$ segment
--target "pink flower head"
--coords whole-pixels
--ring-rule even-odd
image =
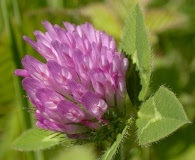
[[[121,52],[121,55],[117,52],[115,43],[112,37],[103,32],[94,29],[92,25],[88,23],[76,26],[67,22],[63,23],[65,27],[64,29],[57,25],[52,26],[49,22],[45,21],[41,24],[48,30],[44,33],[35,30],[34,34],[36,38],[36,42],[25,36],[24,35],[24,40],[30,44],[33,48],[45,58],[46,64],[28,55],[23,58],[22,63],[25,69],[17,69],[14,74],[16,75],[24,77],[22,84],[27,93],[30,100],[35,106],[37,110],[35,114],[37,119],[37,126],[42,128],[65,133],[69,135],[77,135],[85,132],[87,128],[92,129],[98,129],[101,125],[101,123],[107,123],[103,116],[109,108],[124,107],[123,105],[126,91],[125,76],[128,65],[128,61]]]

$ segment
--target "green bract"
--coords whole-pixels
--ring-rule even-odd
[[[110,148],[106,151],[102,157],[102,160],[112,160],[121,144],[123,140],[128,133],[128,129],[130,126],[130,124],[132,120],[130,118],[128,122],[127,123],[127,124],[123,130],[122,133],[118,134],[115,141]]]
[[[35,128],[37,129],[30,129],[25,132],[19,137],[14,141],[13,146],[14,149],[22,151],[31,151],[47,149],[60,143],[62,140],[65,141],[65,135],[59,135],[59,133],[55,133],[51,131],[48,131],[39,129]]]

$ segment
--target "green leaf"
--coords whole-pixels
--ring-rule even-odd
[[[112,160],[114,157],[116,153],[118,148],[119,148],[121,143],[122,143],[122,141],[125,137],[127,133],[129,127],[131,123],[131,119],[129,119],[126,126],[125,127],[122,132],[123,133],[118,134],[116,140],[112,145],[104,154],[101,159],[104,160]]]
[[[141,108],[138,113],[138,118],[136,122],[136,124],[138,128],[138,136],[139,144],[141,145],[145,145],[158,140],[167,136],[176,130],[183,125],[187,123],[189,123],[189,121],[183,108],[181,104],[173,93],[166,88],[162,86],[161,86],[157,92],[155,93],[153,97],[149,98],[146,102],[141,105]]]
[[[133,64],[136,64],[136,69],[139,73],[140,81],[141,86],[142,86],[141,90],[135,91],[139,93],[139,100],[144,100],[149,86],[151,71],[151,51],[147,33],[142,12],[138,4],[132,8],[128,17],[127,18],[126,23],[124,29],[121,47],[123,51],[127,56]],[[127,79],[127,84],[132,82],[130,79]],[[129,89],[128,93],[132,92]],[[129,98],[132,99],[132,97]]]
[[[66,138],[64,134],[64,137],[63,138],[61,134],[60,136],[59,133],[55,133],[51,131],[43,130],[35,128],[34,129],[30,129],[25,132],[19,137],[14,141],[13,145],[12,145],[14,149],[22,151],[30,151],[41,150],[46,149],[61,143],[62,140]]]

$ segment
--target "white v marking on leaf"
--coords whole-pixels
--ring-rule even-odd
[[[154,117],[149,120],[145,127],[142,128],[141,133],[145,132],[143,131],[146,130],[151,123],[156,123],[154,122],[158,121],[162,119],[162,117],[161,113],[157,110],[155,100],[154,102],[154,98],[152,98],[152,105],[154,108],[154,113],[155,111],[154,116]]]

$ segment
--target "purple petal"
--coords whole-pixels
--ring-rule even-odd
[[[123,77],[119,77],[118,80],[117,84],[118,82],[117,93],[121,98],[124,98],[126,93],[126,86],[125,79]]]
[[[129,63],[127,58],[124,58],[121,65],[121,69],[124,76],[125,75],[128,67]]]
[[[39,81],[45,82],[46,84],[48,83],[47,80],[49,76],[49,74],[46,64],[42,63],[33,57],[32,57],[28,55],[24,57],[22,61],[22,63],[25,68],[28,72],[31,77]]]
[[[60,113],[62,114],[63,118],[64,118],[70,121],[71,122],[79,123],[80,122],[85,118],[85,115],[81,108],[75,104],[74,103],[63,100],[64,101],[59,101],[61,102],[57,105],[57,109],[58,108]]]
[[[84,54],[90,53],[86,51],[86,47],[84,42],[82,38],[76,33],[75,32],[74,36],[77,42],[76,45],[77,49],[78,47],[80,51]]]
[[[45,124],[39,121],[37,121],[36,124],[37,127],[47,130],[49,129]]]
[[[81,133],[85,131],[85,128],[79,125],[65,124],[63,124],[64,122],[61,123],[57,118],[57,121],[55,121],[51,119],[50,118],[50,117],[43,115],[38,111],[36,113],[37,122],[36,125],[41,128],[45,129],[49,129],[55,131],[64,132],[68,134],[76,134]],[[54,112],[53,114],[55,114]],[[51,114],[50,116],[52,116]]]
[[[45,119],[44,124],[51,130],[56,131],[63,132],[67,134],[77,134],[85,132],[86,129],[82,126],[78,125],[70,124],[62,124],[53,122],[46,120]]]
[[[56,51],[56,55],[57,55],[62,52],[62,48],[60,42],[56,40],[52,40],[51,43],[51,45],[54,49]]]
[[[72,93],[68,85],[67,84],[67,80],[69,79],[73,79],[78,80],[76,73],[74,73],[74,70],[71,74],[71,68],[70,71],[64,67],[60,66],[57,62],[53,61],[48,61],[47,65],[49,70],[50,78],[52,79],[53,85],[52,84],[53,89],[54,89],[61,94],[65,96],[67,96]],[[72,74],[76,74],[74,75],[72,77]]]
[[[87,69],[86,65],[84,61],[84,57],[83,54],[79,49],[75,49],[73,53],[73,57],[72,58],[74,61],[75,69],[79,76],[82,84],[87,88],[89,88],[91,84],[90,81],[89,77],[87,73],[88,67]]]
[[[51,39],[60,41],[57,34],[56,33],[56,32],[54,28],[52,24],[51,26],[51,23],[47,21],[43,21],[42,24],[46,29],[48,31],[49,35],[51,38]]]
[[[95,94],[89,91],[83,95],[82,99],[82,103],[89,113],[93,116],[98,119],[102,117],[102,115],[106,112],[107,108],[107,105],[104,100],[100,98]]]
[[[24,88],[28,93],[35,92],[39,89],[42,88],[44,88],[44,85],[36,80],[30,77],[27,77],[23,79],[22,84]]]
[[[39,100],[37,99],[36,95],[36,91],[41,88],[44,88],[45,86],[39,82],[29,77],[25,77],[27,78],[24,78],[22,82],[22,86],[23,86],[27,93],[29,98],[34,105],[41,111],[45,110],[44,109],[44,108],[41,104]]]
[[[28,72],[24,69],[16,69],[14,72],[14,73],[16,76],[29,77],[29,76]]]
[[[44,120],[54,121],[58,123],[65,123],[58,113],[54,110],[52,110],[46,108],[44,109],[46,110],[42,111],[37,110],[35,114],[35,115],[37,119],[37,121],[42,122],[40,123],[44,124]]]
[[[33,41],[33,40],[26,36],[23,36],[23,39],[28,43],[36,50],[38,50],[38,47],[37,42]]]
[[[45,34],[40,31],[36,30],[35,32],[34,30],[34,34],[38,43],[41,43],[47,46],[48,47],[50,47],[50,42],[48,38],[47,38]]]
[[[103,84],[102,84],[98,82],[94,79],[93,78],[92,76],[92,84],[94,91],[94,92],[98,94],[102,97],[105,95],[105,92]]]
[[[76,32],[74,33],[78,33],[79,37],[82,38],[83,38],[82,35],[83,35],[83,31],[81,26],[76,26]]]
[[[64,26],[66,27],[67,31],[71,33],[75,30],[75,26],[72,24],[68,22],[63,22]]]
[[[101,55],[99,63],[99,67],[104,70],[106,70],[104,71],[108,70],[109,66],[109,63],[107,59],[106,55]]]
[[[67,83],[68,87],[69,86],[71,93],[76,101],[80,102],[81,100],[81,96],[82,98],[83,94],[87,92],[87,90],[84,86],[79,83],[73,82],[75,81],[68,80]]]
[[[72,75],[69,71],[69,70],[64,67],[60,66],[57,62],[53,61],[48,61],[47,65],[51,76],[53,76],[53,77],[57,83],[63,85],[61,84],[66,84],[67,79],[72,79]]]
[[[26,36],[23,36],[23,39],[27,42],[38,52],[47,60],[51,60],[56,59],[56,55],[55,55],[50,47],[50,44],[47,44],[46,41],[47,40],[42,40],[42,42],[37,41],[39,42],[35,42]],[[35,36],[39,39],[38,40],[40,39],[40,34],[39,36],[37,35]],[[37,34],[36,31],[35,33]],[[44,44],[43,42],[44,41]]]
[[[109,50],[110,48],[112,52],[115,51],[116,46],[114,40],[110,35],[109,37],[106,33],[102,33],[101,36],[102,46],[104,46],[108,48]]]
[[[54,91],[50,90],[51,89],[41,88],[43,89],[38,89],[36,92],[36,96],[44,107],[47,108],[51,109],[55,109],[57,108],[57,104],[62,100],[64,99],[63,96],[62,96]]]
[[[53,109],[47,108],[45,108],[45,113],[48,115],[49,119],[47,120],[51,120],[59,123],[68,123],[68,121],[66,121],[63,119],[64,118],[59,115],[61,114],[57,112],[59,112],[58,109],[55,109],[51,108]]]
[[[81,26],[81,27],[83,31],[91,43],[94,42],[98,41],[96,39],[96,35],[95,30],[91,24],[90,23],[86,23],[82,25]]]

